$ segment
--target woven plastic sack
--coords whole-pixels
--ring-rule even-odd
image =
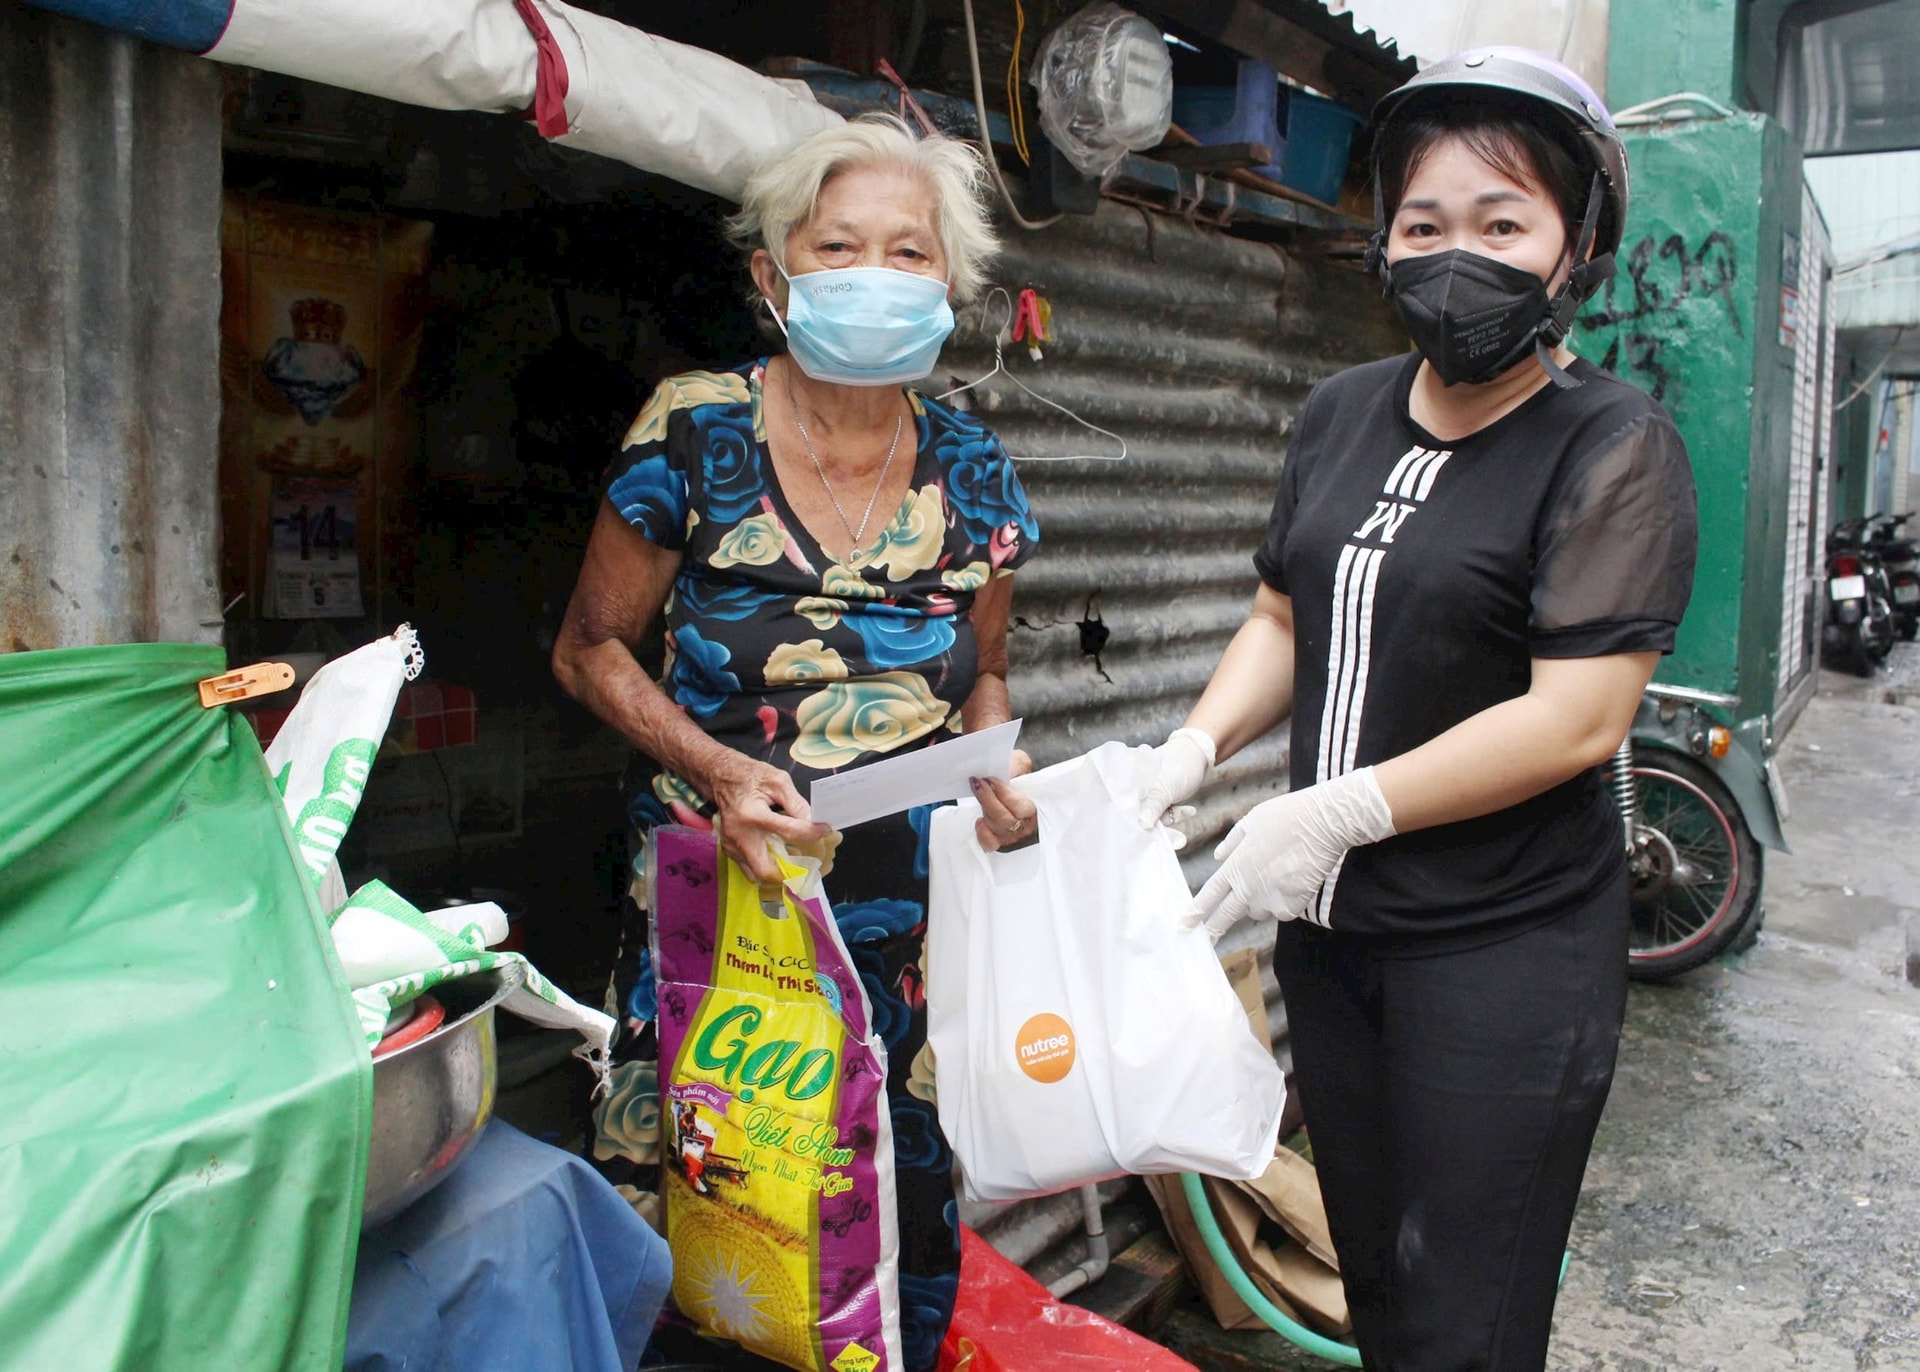
[[[403,683],[418,677],[425,661],[414,630],[404,623],[390,635],[373,641],[323,666],[310,680],[265,755],[288,814],[308,877],[318,892],[358,808]]]
[[[594,1069],[602,1091],[606,1087],[613,1020],[602,1012],[579,1005],[516,953],[489,951],[488,943],[506,935],[504,916],[493,906],[495,920],[451,924],[433,919],[379,881],[368,882],[348,900],[337,904],[330,893],[344,890],[335,856],[358,808],[403,683],[418,677],[425,657],[412,628],[406,625],[326,665],[313,676],[265,755],[284,803],[304,869],[321,897],[369,1052],[378,1044],[391,1010],[446,982],[516,963],[524,974],[501,1008],[543,1027],[572,1029],[583,1038],[575,1052]]]
[[[667,826],[653,831],[648,865],[665,1145],[662,1179],[677,1308],[703,1330],[802,1372],[901,1372],[896,1211],[886,1052],[859,979],[812,868],[783,862],[786,884],[766,894],[730,859],[719,856],[713,834]]]

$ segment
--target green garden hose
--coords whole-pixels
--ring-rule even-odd
[[[1264,1323],[1301,1349],[1344,1367],[1362,1367],[1359,1352],[1350,1345],[1324,1337],[1293,1320],[1270,1302],[1248,1277],[1226,1243],[1199,1176],[1183,1173],[1179,1179],[1191,1214],[1212,1259],[1233,1290]],[[1563,1286],[1570,1262],[1570,1252],[1564,1254],[1558,1280]]]
[[[1181,1174],[1180,1182],[1190,1211],[1209,1253],[1233,1290],[1264,1323],[1303,1350],[1342,1366],[1359,1368],[1362,1364],[1358,1351],[1350,1345],[1327,1338],[1305,1327],[1274,1306],[1247,1276],[1227,1245],[1199,1177],[1193,1174]]]

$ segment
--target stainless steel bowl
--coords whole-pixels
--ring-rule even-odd
[[[514,966],[445,983],[431,992],[447,1008],[447,1021],[429,1036],[374,1061],[374,1096],[362,1228],[370,1230],[396,1215],[440,1183],[472,1145],[492,1114],[497,1084],[495,1006],[523,982],[523,970]]]

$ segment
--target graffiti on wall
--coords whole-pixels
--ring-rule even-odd
[[[1692,250],[1678,233],[1658,242],[1652,234],[1642,238],[1624,255],[1622,271],[1607,283],[1594,308],[1580,315],[1581,326],[1598,336],[1612,330],[1612,339],[1599,363],[1604,369],[1642,380],[1656,400],[1664,400],[1674,377],[1665,355],[1673,330],[1662,322],[1675,319],[1689,302],[1718,299],[1735,336],[1745,336],[1737,301],[1739,266],[1736,246],[1726,234],[1716,231],[1707,234]]]

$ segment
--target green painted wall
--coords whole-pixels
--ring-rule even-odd
[[[1800,233],[1804,198],[1803,160],[1797,141],[1778,121],[1763,118],[1759,194],[1760,236],[1756,259],[1757,315],[1753,354],[1754,372],[1749,463],[1748,537],[1741,637],[1740,693],[1746,714],[1776,711],[1790,505],[1795,348],[1779,341],[1783,236]]]
[[[1879,419],[1878,387],[1871,387],[1841,411],[1835,427],[1828,525],[1845,518],[1858,517],[1866,513],[1870,475]],[[1842,378],[1842,389],[1851,393],[1855,385],[1850,378]]]
[[[1745,104],[1743,5],[1737,0],[1610,0],[1608,83],[1604,93],[1608,106],[1616,112],[1651,99],[1679,92],[1697,92],[1737,110]]]
[[[1743,114],[1627,134],[1634,193],[1617,278],[1584,309],[1574,340],[1576,350],[1653,394],[1671,411],[1690,452],[1700,504],[1701,538],[1694,596],[1675,651],[1657,673],[1660,681],[1741,695],[1746,716],[1774,710],[1787,510],[1794,350],[1778,338],[1783,230],[1799,230],[1801,180],[1798,151],[1780,126],[1763,116]]]

